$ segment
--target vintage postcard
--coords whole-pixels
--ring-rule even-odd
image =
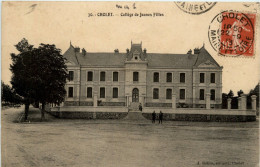
[[[203,167],[210,166],[233,167],[259,167],[259,118],[260,44],[259,40],[260,26],[259,18],[260,2],[193,2],[178,1],[166,2],[116,1],[110,2],[90,1],[66,2],[50,1],[3,1],[1,13],[2,40],[1,62],[1,167],[87,167],[91,166],[110,167]]]

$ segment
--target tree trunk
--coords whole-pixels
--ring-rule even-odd
[[[45,118],[45,103],[42,103],[41,116],[41,120],[44,120]]]
[[[27,121],[28,117],[29,107],[30,103],[26,102],[25,105],[25,112],[24,121]]]

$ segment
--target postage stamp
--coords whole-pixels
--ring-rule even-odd
[[[183,11],[190,14],[197,15],[204,13],[211,9],[216,3],[217,2],[185,2],[181,1],[183,2],[175,2],[175,3],[179,9],[180,8]]]
[[[215,16],[212,20],[209,26],[208,33],[208,37],[211,45],[220,55],[229,56],[240,56],[253,57],[254,53],[254,46],[255,28],[256,14],[252,13],[244,13],[236,11],[224,11]]]

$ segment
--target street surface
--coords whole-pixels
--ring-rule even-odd
[[[40,113],[35,109],[34,114],[30,113],[32,122],[28,123],[14,123],[13,121],[17,119],[24,108],[15,109],[9,108],[2,111],[1,115],[2,127],[2,132],[1,136],[2,144],[2,167],[54,167],[58,166],[63,167],[133,167],[183,167],[202,166],[254,167],[258,166],[259,148],[258,138],[259,128],[259,122],[233,123],[213,122],[164,122],[160,126],[157,121],[155,125],[148,121],[110,120],[60,120],[47,115],[48,122],[40,122],[36,119],[40,117]]]

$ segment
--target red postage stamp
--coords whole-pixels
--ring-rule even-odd
[[[255,28],[256,14],[250,13],[251,14],[247,14],[240,12],[226,11],[217,15],[212,21],[210,28],[215,27],[217,26],[213,26],[211,25],[215,23],[214,22],[219,25],[218,30],[214,31],[216,32],[215,34],[213,29],[209,30],[209,36],[211,44],[216,51],[218,51],[219,54],[227,56],[240,56],[242,55],[248,57],[252,57],[254,54],[254,44]]]

